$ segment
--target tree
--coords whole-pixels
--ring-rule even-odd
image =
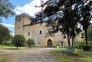
[[[92,27],[89,27],[87,31],[88,35],[87,34],[88,38],[88,41],[92,41]]]
[[[62,32],[65,34],[67,34],[67,39],[69,46],[71,46],[70,43],[70,38],[72,38],[72,47],[73,45],[75,36],[81,32],[80,28],[78,28],[78,22],[77,24],[78,16],[77,11],[75,7],[73,11],[69,6],[68,10],[66,9],[62,12],[64,13],[62,18],[61,19],[63,20],[58,20],[58,24],[62,26]]]
[[[7,27],[6,27],[1,24],[0,25],[0,44],[4,42],[4,41],[8,41],[10,38],[10,33]]]
[[[8,18],[9,15],[14,15],[14,10],[13,12],[14,6],[8,1],[10,0],[0,0],[0,17],[3,17]]]
[[[10,40],[14,39],[13,38],[13,35],[11,30],[9,30],[10,34]]]
[[[75,36],[75,30],[77,32],[75,28],[76,28],[78,23],[80,23],[81,20],[83,20],[87,22],[90,21],[90,17],[91,19],[90,14],[91,16],[90,12],[92,9],[90,11],[92,1],[84,0],[86,1],[82,0],[49,0],[45,3],[41,4],[41,7],[45,9],[44,10],[40,12],[37,13],[36,16],[35,22],[40,22],[47,21],[48,25],[52,26],[52,29],[54,26],[54,31],[56,31],[60,30],[65,34],[67,34],[67,38],[69,46],[70,46],[70,37],[74,38]],[[87,25],[86,23],[84,27],[84,24],[83,25],[82,23],[83,27],[87,28],[85,26],[88,26],[88,23]],[[88,6],[88,9],[84,9],[82,8],[87,8]],[[70,35],[70,32],[72,32],[72,35]],[[61,25],[62,27],[63,28],[60,27]],[[56,22],[57,20],[57,24]]]
[[[0,22],[1,23],[2,23],[1,17],[9,18],[7,17],[11,15],[13,16],[15,14],[13,10],[14,8],[14,6],[8,1],[10,0],[0,0]],[[1,25],[1,24],[0,25],[1,28],[0,29],[1,33],[0,31],[0,40],[1,38],[0,43],[1,43],[7,39],[9,39],[10,35],[9,31],[6,27],[2,26]],[[5,32],[4,33],[4,31],[5,31]]]
[[[89,45],[92,47],[92,27],[89,27],[87,30],[87,32],[88,34],[87,33]]]
[[[92,14],[89,12],[92,11],[92,6],[91,8],[92,2],[91,0],[91,2],[85,5],[85,3],[82,3],[81,5],[81,9],[79,10],[80,12],[79,17],[80,15],[81,19],[80,22],[83,27],[84,32],[85,30],[85,35],[86,45],[88,45],[88,43],[87,38],[88,40],[87,35],[87,30],[90,25],[90,22]]]
[[[32,47],[30,46],[35,44],[34,40],[30,38],[30,39],[27,40],[27,45],[28,43],[29,47]]]
[[[16,35],[15,35],[12,41],[12,42],[17,48],[23,46],[24,46],[24,45],[26,41],[24,36],[19,34],[18,34]]]

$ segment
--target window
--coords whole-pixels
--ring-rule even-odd
[[[18,19],[18,22],[20,22],[20,19]]]
[[[66,36],[63,36],[64,39],[66,39]]]
[[[30,32],[28,32],[28,36],[30,36]]]
[[[42,30],[40,30],[40,34],[42,34]]]
[[[86,37],[85,36],[82,32],[81,37],[82,38]]]
[[[61,42],[61,45],[63,45],[63,42]]]

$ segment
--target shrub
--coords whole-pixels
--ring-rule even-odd
[[[74,47],[75,47],[79,49],[83,49],[83,45],[84,47],[86,45],[85,40],[81,41],[77,41],[74,45]]]
[[[26,41],[24,36],[19,34],[18,34],[16,35],[15,35],[12,41],[12,42],[17,48],[23,46],[24,46],[25,42]]]
[[[57,47],[58,46],[62,46],[59,44],[54,45]]]
[[[32,44],[33,46],[35,43],[33,39],[29,39],[28,38],[27,43],[29,46],[30,48]]]
[[[84,40],[82,41],[77,41],[74,46],[79,49],[82,49],[83,51],[90,50],[90,46],[88,45],[86,45],[86,41]]]
[[[75,48],[78,48],[80,46],[80,42],[78,40],[74,45]]]
[[[88,41],[92,41],[92,27],[89,27],[87,31]]]
[[[86,46],[83,46],[83,51],[90,50],[92,48],[88,45],[84,45]]]

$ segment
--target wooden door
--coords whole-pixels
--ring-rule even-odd
[[[47,47],[52,47],[52,40],[49,39],[47,42]]]

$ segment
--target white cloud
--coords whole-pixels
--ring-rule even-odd
[[[14,36],[14,33],[10,33],[10,35]]]
[[[92,23],[92,17],[90,22]]]
[[[7,27],[14,27],[14,25],[3,23],[1,24]]]
[[[79,23],[78,24],[78,29],[79,27],[82,31],[83,30],[83,26]]]
[[[40,6],[40,0],[34,0],[30,2],[31,3],[26,4],[22,7],[20,6],[16,6],[15,10],[14,10],[16,13],[18,15],[22,13],[26,13],[30,15],[30,16],[34,16],[35,14],[36,13],[42,10],[40,9],[42,8],[34,7],[36,6]],[[45,2],[48,0],[43,0]]]

